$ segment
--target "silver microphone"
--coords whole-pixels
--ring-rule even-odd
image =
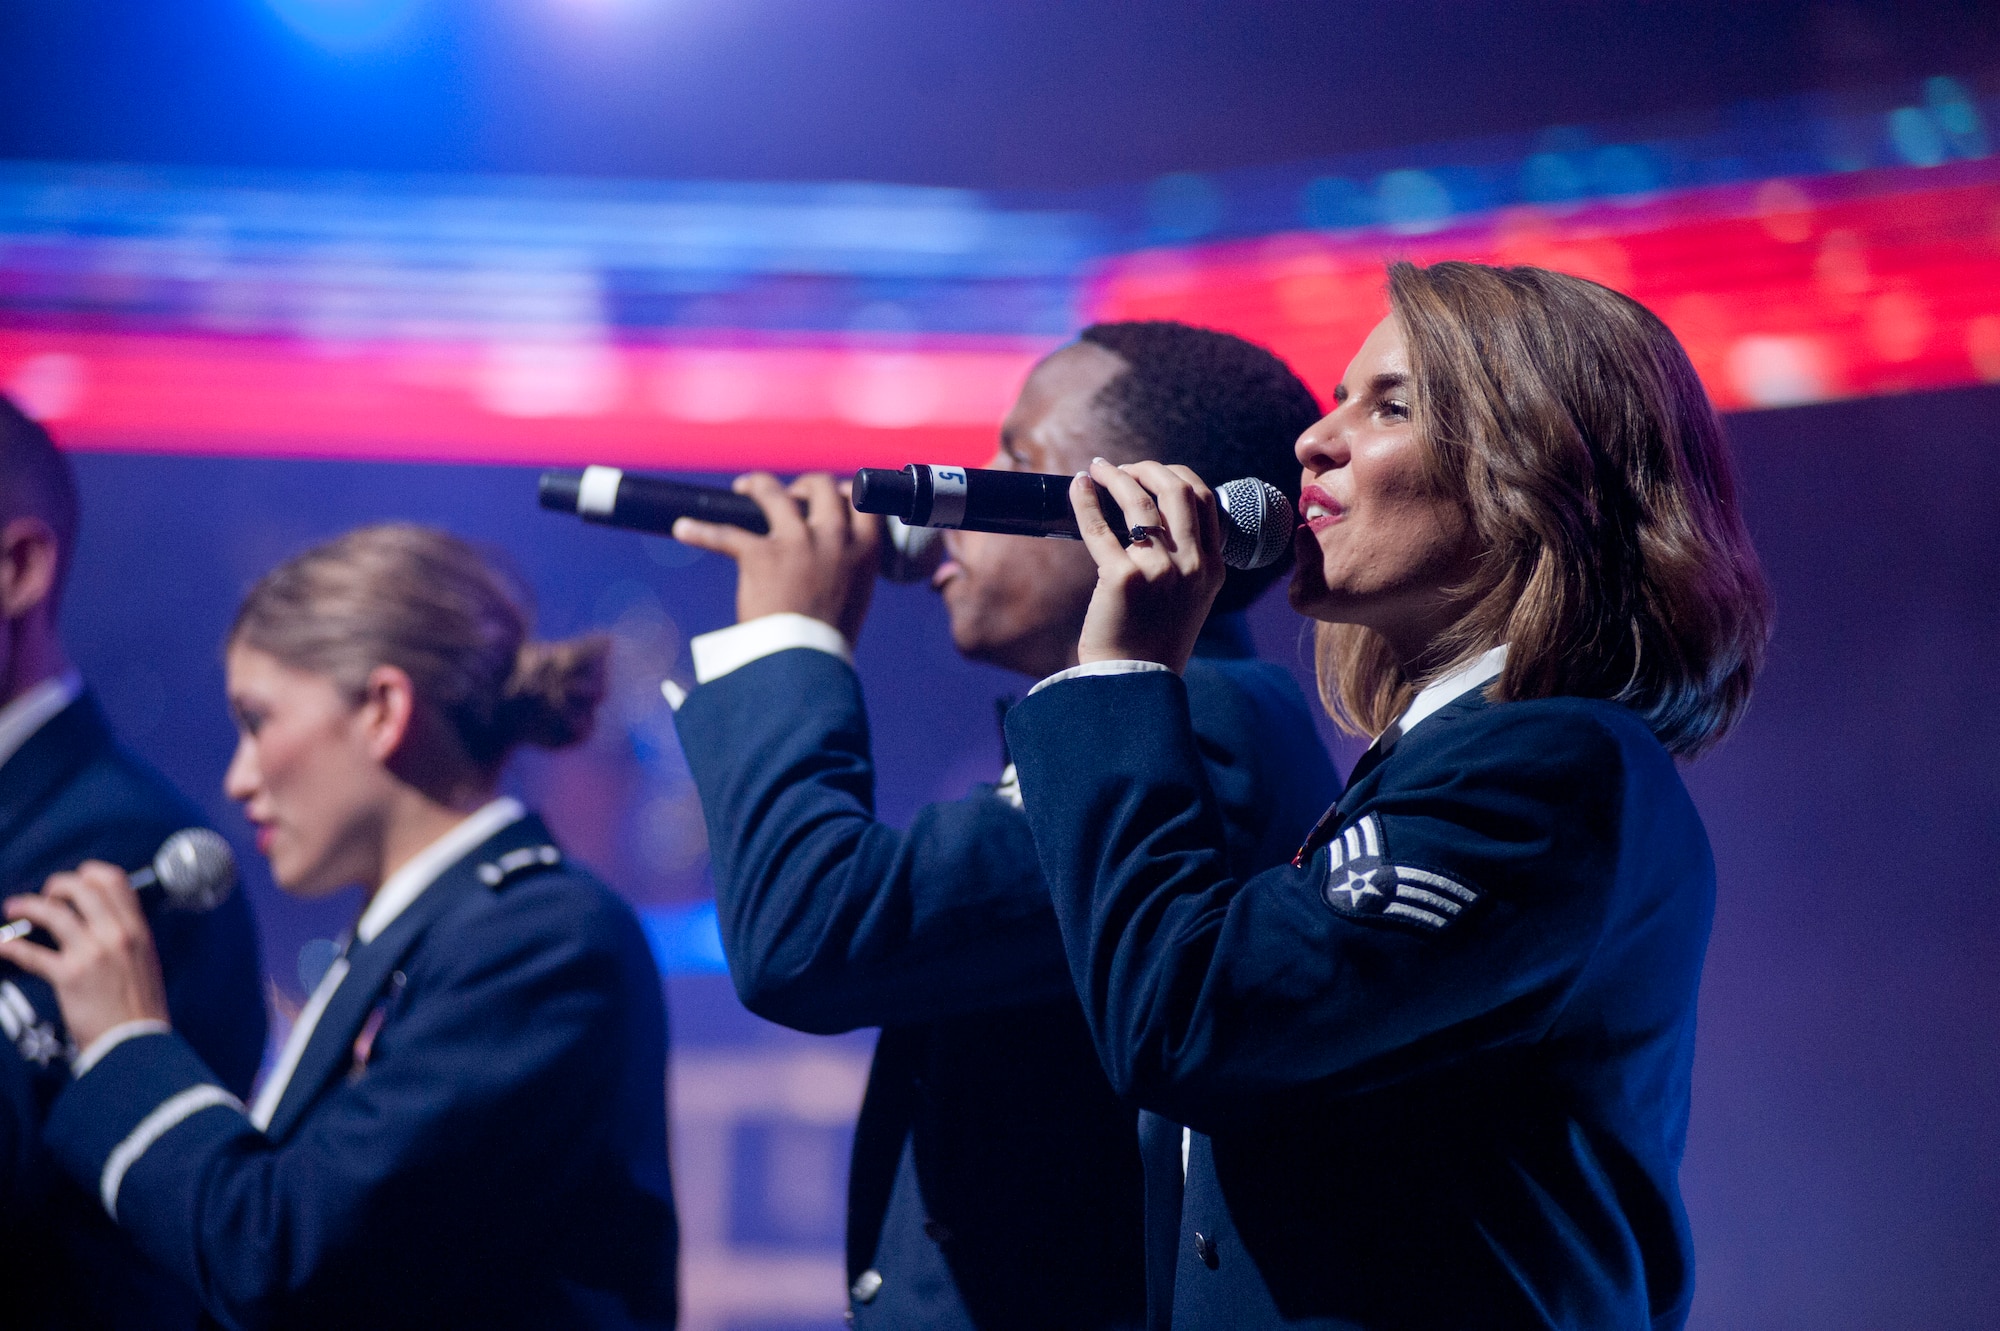
[[[227,899],[235,887],[236,867],[231,846],[221,835],[205,827],[191,827],[175,833],[164,841],[149,864],[132,872],[128,880],[134,891],[157,888],[170,908],[191,911],[209,911]],[[33,926],[23,919],[0,928],[0,941],[18,939],[31,933]]]

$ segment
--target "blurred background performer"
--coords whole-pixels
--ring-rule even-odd
[[[853,512],[826,477],[805,478],[790,491],[810,504],[806,519],[770,476],[740,482],[767,510],[770,537],[683,522],[674,534],[738,561],[738,625],[693,641],[698,684],[676,720],[706,810],[726,953],[738,992],[752,1011],[801,1030],[826,1033],[882,1026],[853,1152],[848,1237],[851,1313],[862,1328],[1058,1328],[1138,1325],[1146,1302],[1143,1205],[1178,1210],[1180,1129],[1153,1123],[1144,1185],[1131,1108],[1112,1095],[1090,1045],[1009,770],[997,786],[921,810],[907,832],[875,822],[868,726],[850,656],[876,577],[876,520]],[[1255,474],[1291,491],[1290,441],[1318,414],[1313,396],[1278,358],[1239,339],[1174,323],[1099,325],[1037,365],[1004,423],[993,467],[1070,474],[1094,456],[1179,458],[1218,482]],[[1186,682],[1234,868],[1245,873],[1282,861],[1338,785],[1303,700],[1285,669],[1255,660],[1241,612],[1276,573],[1232,572],[1194,646]],[[1071,663],[1096,574],[1089,553],[1077,543],[953,532],[937,578],[962,654],[1037,678]]]
[[[118,745],[100,708],[71,664],[57,624],[61,590],[76,549],[80,510],[72,471],[43,428],[0,397],[0,892],[34,891],[51,874],[93,859],[133,868],[147,863],[172,832],[205,822],[202,814],[163,778]],[[192,1298],[117,1231],[89,1191],[72,1186],[39,1148],[42,1115],[69,1073],[56,997],[40,979],[0,965],[0,1269],[7,1277],[8,1326],[188,1328],[198,1316]],[[236,893],[211,912],[166,910],[152,897],[144,909],[157,944],[165,1005],[176,1028],[232,1094],[246,1095],[262,1056],[266,1030],[256,935],[246,897]]]
[[[1107,533],[1088,485],[1071,489],[1101,573],[1072,677],[1044,683],[1008,719],[1028,814],[1095,1040],[1117,1090],[1193,1126],[1173,1323],[1187,1328],[1674,1328],[1687,1317],[1693,1259],[1677,1178],[1687,1122],[1697,986],[1715,894],[1709,843],[1674,763],[1716,743],[1745,707],[1768,627],[1767,593],[1740,516],[1724,436],[1680,344],[1646,309],[1602,286],[1540,270],[1445,264],[1390,269],[1391,311],[1348,366],[1332,411],[1297,443],[1305,478],[1292,603],[1319,621],[1322,690],[1337,714],[1378,737],[1294,864],[1248,878],[1232,868],[1179,675],[1222,570],[1213,498],[1164,466],[1093,467],[1131,522],[1166,523],[1168,537],[1125,551]]]
[[[250,591],[227,641],[228,692],[241,734],[225,788],[244,805],[281,888],[308,897],[363,883],[368,903],[311,998],[255,1103],[247,1109],[168,1023],[147,928],[120,873],[100,866],[51,878],[42,895],[12,898],[7,910],[52,934],[61,951],[13,942],[0,955],[51,980],[81,1054],[47,1128],[53,1153],[152,1257],[196,1292],[209,1316],[228,1328],[668,1328],[675,1322],[676,1227],[666,1158],[664,1013],[658,976],[632,911],[583,869],[564,860],[540,819],[495,790],[506,756],[521,742],[558,748],[586,735],[603,689],[603,642],[532,643],[520,596],[459,539],[417,526],[361,528],[279,566]]]

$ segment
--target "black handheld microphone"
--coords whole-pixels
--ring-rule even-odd
[[[630,474],[616,467],[590,466],[580,471],[554,470],[542,472],[539,483],[539,504],[546,509],[573,513],[587,521],[662,535],[670,534],[674,520],[683,517],[735,526],[760,535],[768,534],[768,522],[754,500],[729,490],[688,484],[653,476]]]
[[[851,492],[856,510],[890,515],[914,527],[941,527],[1013,535],[1081,539],[1068,496],[1069,476],[912,464],[900,470],[863,468],[856,473]],[[1293,505],[1278,488],[1256,478],[1244,478],[1216,487],[1223,525],[1225,562],[1232,568],[1255,569],[1275,562],[1290,550],[1296,519]],[[1100,485],[1097,493],[1106,522],[1122,542],[1130,543],[1121,509]]]
[[[539,481],[539,505],[545,509],[573,513],[589,522],[670,537],[674,520],[683,517],[735,526],[759,535],[768,534],[769,526],[756,501],[727,489],[694,485],[606,466],[590,466],[580,470],[544,470]],[[890,519],[882,553],[882,575],[893,581],[908,582],[926,580],[942,560],[942,540],[937,532]]]
[[[193,911],[211,911],[229,897],[236,883],[236,868],[232,850],[224,837],[205,827],[191,827],[172,834],[162,844],[150,863],[130,873],[128,881],[135,891],[158,890],[170,908]],[[33,926],[23,919],[0,928],[0,942],[28,936]]]

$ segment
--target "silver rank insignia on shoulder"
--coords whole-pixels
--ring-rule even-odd
[[[1330,839],[1326,847],[1327,869],[1320,894],[1335,912],[1352,917],[1385,916],[1432,931],[1444,930],[1478,899],[1478,891],[1443,874],[1391,862],[1382,824],[1377,815],[1367,814]]]
[[[490,887],[497,887],[519,874],[532,869],[556,865],[562,861],[561,851],[554,845],[545,844],[538,846],[524,847],[508,852],[478,866],[476,872],[481,882]]]

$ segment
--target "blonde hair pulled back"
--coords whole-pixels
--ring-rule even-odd
[[[361,527],[287,560],[255,583],[239,610],[226,641],[268,653],[288,666],[324,676],[359,700],[371,671],[384,664],[408,674],[418,699],[445,720],[473,765],[494,772],[520,743],[558,749],[587,739],[605,692],[609,638],[598,634],[565,641],[539,641],[529,638],[531,614],[525,592],[464,540],[434,528],[400,523]]]

